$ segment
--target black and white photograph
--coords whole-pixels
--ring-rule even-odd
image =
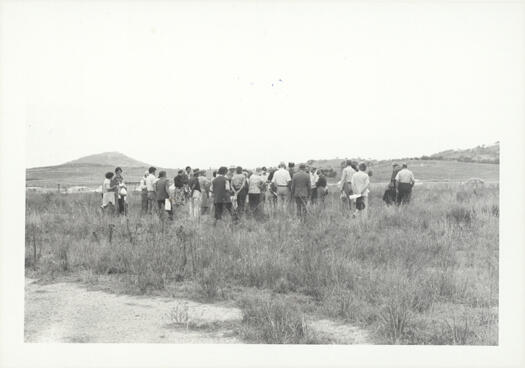
[[[525,3],[521,1],[282,1],[21,1],[0,1],[1,202],[2,293],[0,366],[263,366],[281,364],[288,366],[442,366],[522,366],[524,340],[524,220]]]

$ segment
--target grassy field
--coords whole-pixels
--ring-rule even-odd
[[[499,185],[473,190],[453,184],[415,187],[412,204],[403,208],[384,207],[381,200],[382,188],[378,185],[371,192],[369,219],[362,220],[343,214],[337,194],[330,194],[325,208],[312,208],[304,222],[282,213],[270,214],[260,222],[245,217],[235,226],[228,220],[213,227],[211,219],[205,215],[199,223],[189,220],[179,212],[173,222],[161,221],[157,215],[141,217],[139,197],[130,197],[130,212],[127,218],[103,215],[100,211],[100,196],[93,193],[86,194],[26,193],[26,274],[50,280],[69,275],[79,275],[79,279],[96,284],[101,278],[113,277],[127,293],[154,294],[184,289],[187,296],[209,301],[230,300],[242,308],[244,315],[240,333],[245,341],[265,343],[325,343],[309,330],[303,316],[312,315],[357,325],[369,332],[376,344],[455,344],[498,345],[498,261]]]

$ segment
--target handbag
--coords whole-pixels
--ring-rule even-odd
[[[169,198],[166,198],[165,201],[164,207],[165,211],[171,211],[172,207],[171,209],[171,202]]]

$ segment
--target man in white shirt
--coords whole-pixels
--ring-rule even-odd
[[[403,162],[402,168],[397,174],[395,178],[397,190],[398,190],[397,197],[397,205],[404,204],[408,204],[410,200],[412,190],[415,180],[413,173],[407,168],[407,164]]]
[[[149,175],[147,176],[145,181],[147,194],[147,212],[151,214],[154,208],[156,200],[156,190],[155,192],[156,187],[155,186],[157,179],[155,176],[156,168],[154,167],[150,167],[148,171]]]
[[[351,184],[352,190],[354,195],[359,195],[361,196],[356,198],[356,213],[361,212],[365,218],[367,216],[368,202],[368,197],[370,182],[369,176],[366,172],[367,168],[366,164],[362,163],[359,166],[359,172],[354,173],[351,179]]]
[[[280,162],[278,170],[273,173],[272,183],[274,183],[277,189],[278,207],[283,211],[286,207],[287,202],[290,197],[290,191],[289,186],[292,180],[290,174],[288,170],[286,170],[286,166],[284,162]]]
[[[341,182],[342,198],[347,200],[350,212],[352,208],[352,201],[348,198],[353,193],[351,184],[351,180],[356,171],[353,166],[351,160],[346,160],[346,167],[342,170]]]

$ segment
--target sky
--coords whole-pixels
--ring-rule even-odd
[[[17,92],[26,127],[26,167],[53,165],[100,152],[119,151],[138,160],[165,167],[239,165],[250,167],[277,164],[280,160],[300,162],[310,159],[357,157],[380,159],[420,156],[452,148],[468,148],[501,140],[500,131],[519,126],[523,120],[525,44],[523,3],[431,1],[418,2],[294,1],[143,2],[139,1],[10,1],[2,3],[0,64]]]

